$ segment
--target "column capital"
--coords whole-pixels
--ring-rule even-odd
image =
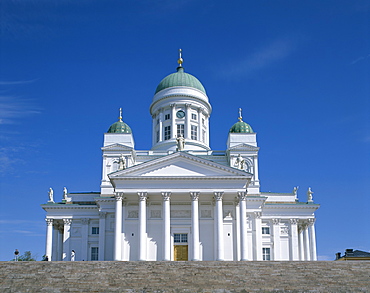
[[[64,219],[63,220],[65,226],[70,226],[72,223],[72,219],[68,218],[66,218]]]
[[[294,218],[292,218],[290,219],[289,220],[292,225],[297,225],[298,223],[298,219]]]
[[[272,219],[273,226],[274,225],[279,225],[280,223],[280,219],[276,218]]]
[[[99,212],[99,218],[104,219],[106,216],[107,212]]]
[[[223,196],[224,192],[214,192],[214,199],[217,201],[222,201]]]
[[[254,212],[254,217],[257,219],[261,218],[262,212]]]
[[[170,106],[172,108],[174,108],[176,105],[176,103],[171,103]]]
[[[308,220],[308,224],[311,225],[313,225],[315,223],[316,219],[314,218],[309,218]]]
[[[190,103],[186,103],[185,106],[187,109],[192,106],[191,105]]]
[[[147,192],[138,192],[137,195],[138,193],[139,201],[146,201],[147,199]]]
[[[82,218],[81,221],[83,225],[88,225],[90,220],[89,218]]]
[[[53,225],[53,221],[55,220],[48,218],[45,219],[45,220],[47,224],[47,226]]]
[[[190,192],[190,196],[192,201],[196,201],[200,198],[199,197],[200,192]]]
[[[163,200],[164,201],[169,201],[171,196],[171,192],[161,192]]]
[[[123,192],[116,192],[115,195],[115,200],[118,201],[122,201],[123,197]]]
[[[239,201],[245,201],[247,198],[247,192],[243,192],[245,191],[241,192],[236,193],[238,194],[238,197]]]

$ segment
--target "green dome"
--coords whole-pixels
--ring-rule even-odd
[[[184,68],[180,66],[179,66],[176,72],[165,77],[159,84],[156,89],[155,94],[161,91],[162,90],[167,88],[179,86],[190,87],[197,89],[203,92],[204,93],[206,93],[205,89],[199,80],[195,77],[194,76],[184,72]]]
[[[250,125],[246,123],[241,120],[240,121],[236,123],[231,127],[229,132],[232,133],[253,133],[253,131]]]
[[[112,124],[107,132],[108,133],[125,133],[130,134],[132,133],[131,129],[127,124],[122,121],[118,121]]]

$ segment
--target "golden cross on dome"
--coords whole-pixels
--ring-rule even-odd
[[[120,123],[121,121],[122,123],[122,108],[119,108],[119,119],[118,117]]]
[[[239,119],[238,117],[239,121],[242,121],[242,108],[239,108]]]
[[[178,61],[179,67],[182,67],[183,60],[182,57],[182,49],[179,49],[179,57]]]

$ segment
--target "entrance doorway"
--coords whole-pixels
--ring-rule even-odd
[[[174,236],[174,260],[177,261],[188,261],[188,234],[182,233],[175,233]]]

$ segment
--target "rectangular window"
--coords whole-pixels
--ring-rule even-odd
[[[157,130],[156,135],[156,141],[158,144],[159,141],[159,137],[160,139],[159,134],[159,130]]]
[[[169,120],[170,118],[170,114],[165,114],[165,120]]]
[[[175,235],[174,233],[174,242],[177,243],[187,243],[188,241],[188,234],[180,234],[176,233]]]
[[[165,140],[169,140],[171,137],[171,126],[165,126],[164,131],[164,138]]]
[[[270,234],[270,228],[268,227],[262,227],[262,234]]]
[[[98,235],[99,233],[99,227],[92,227],[92,234],[94,235]]]
[[[192,125],[191,128],[191,139],[196,140],[197,140],[197,126]]]
[[[99,248],[100,247],[91,247],[91,261],[96,261],[98,260]]]
[[[270,248],[262,248],[263,252],[262,250],[263,256],[263,260],[268,261],[270,260]]]
[[[178,124],[177,127],[177,137],[183,136],[184,138],[184,124]]]
[[[191,114],[191,118],[192,120],[196,120],[197,119],[197,115],[195,114]]]

